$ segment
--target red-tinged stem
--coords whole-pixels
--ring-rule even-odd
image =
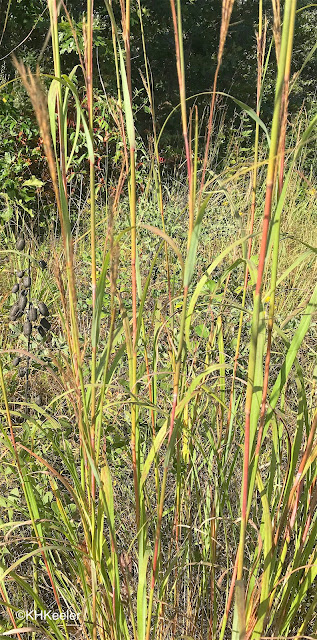
[[[131,228],[131,275],[132,297],[132,385],[131,392],[136,396],[137,388],[137,292],[136,269],[136,201],[135,178],[135,151],[132,147],[130,150],[130,206]],[[134,400],[132,400],[131,411],[131,445],[132,461],[136,507],[136,520],[138,530],[140,525],[140,502],[138,472],[138,458],[136,449],[137,421],[137,408]]]
[[[87,31],[86,54],[86,75],[87,97],[89,124],[89,134],[93,144],[93,0],[87,0]],[[95,312],[96,300],[96,221],[95,184],[95,172],[94,159],[90,158],[89,162],[90,170],[90,213],[91,243],[91,273],[92,295],[92,311]],[[90,435],[92,455],[95,455],[96,408],[96,353],[97,345],[92,343],[91,376],[91,433]],[[91,484],[92,504],[95,500],[96,486],[95,476],[91,471]]]
[[[309,511],[302,537],[302,545],[305,543],[312,520],[313,515],[315,512],[316,507],[317,503],[317,489],[316,478],[310,488],[310,498]]]
[[[288,499],[288,503],[285,511],[281,518],[281,521],[278,527],[276,532],[274,541],[276,545],[282,527],[283,521],[285,521],[286,514],[291,512],[291,508],[293,514],[293,503],[295,494],[299,495],[298,494],[302,481],[301,476],[304,469],[313,446],[315,435],[317,428],[317,411],[314,417],[304,453],[300,464]],[[296,504],[296,497],[295,502]]]
[[[274,109],[272,122],[271,141],[268,164],[265,204],[264,208],[262,234],[254,302],[248,372],[248,378],[245,409],[245,432],[243,474],[241,493],[241,524],[238,557],[237,579],[241,582],[243,575],[244,551],[247,520],[249,461],[250,433],[250,419],[252,403],[256,356],[259,327],[259,322],[261,302],[262,283],[264,270],[272,202],[272,197],[277,153],[280,131],[280,115],[286,60],[289,43],[289,26],[294,0],[286,0],[285,6],[280,58],[276,85]]]
[[[224,633],[225,629],[229,615],[233,599],[236,580],[237,574],[238,559],[238,555],[237,554],[235,561],[235,563],[229,591],[226,607],[221,626],[221,630],[220,637],[222,640]]]
[[[149,398],[151,405],[153,402],[153,398],[151,378],[147,349],[144,343],[144,353],[145,361],[147,376],[148,384]],[[157,463],[157,457],[155,454],[155,479],[157,495],[158,503],[159,501],[160,490],[159,487],[159,477]],[[152,406],[150,410],[151,418],[152,432],[153,444],[155,439],[156,434],[155,427],[155,420],[154,411]]]
[[[16,625],[15,619],[11,610],[9,606],[6,607],[6,609],[10,619],[13,626],[16,631],[16,634],[18,638],[18,640],[22,640],[21,636],[18,631],[17,629],[18,629]],[[6,601],[6,595],[4,591],[0,585],[0,593],[2,597],[3,603],[7,602]]]
[[[135,189],[135,149],[131,148],[130,151],[131,186],[131,268],[132,290],[132,306],[133,328],[133,351],[137,350],[136,349],[137,325],[137,292],[136,269],[136,213],[135,209],[136,205],[135,198],[136,198]]]
[[[276,287],[279,247],[281,216],[281,212],[277,213],[273,233],[273,255],[271,281],[271,295],[269,311],[267,349],[266,354],[262,393],[260,422],[255,453],[255,464],[257,469],[261,446],[266,414],[266,404],[268,389],[273,326],[274,324]],[[281,122],[280,141],[279,145],[280,149],[280,160],[278,184],[278,192],[280,197],[283,188],[285,157],[285,148],[287,119],[288,99],[291,65],[296,7],[296,0],[293,0],[292,10],[290,18],[289,32],[289,36],[285,66],[282,103],[281,106]]]

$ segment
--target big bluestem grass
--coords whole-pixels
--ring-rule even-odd
[[[299,189],[302,160],[314,136],[315,118],[308,122],[287,148],[286,126],[296,4],[294,0],[286,0],[281,28],[278,3],[274,3],[274,34],[278,63],[274,109],[269,133],[261,120],[261,101],[267,66],[267,27],[260,0],[257,39],[258,70],[254,109],[246,108],[255,129],[254,155],[236,171],[225,165],[217,175],[213,169],[216,96],[233,3],[223,3],[219,50],[204,147],[200,149],[198,107],[191,107],[186,93],[181,2],[170,1],[175,47],[175,72],[179,86],[179,108],[186,172],[181,174],[181,193],[174,193],[159,166],[159,136],[142,19],[142,2],[138,2],[144,57],[143,81],[153,122],[153,144],[144,199],[138,198],[136,177],[137,133],[135,129],[130,44],[130,1],[120,1],[121,23],[117,25],[111,1],[106,4],[111,21],[118,94],[108,106],[121,141],[117,184],[106,183],[106,222],[100,218],[94,166],[93,1],[88,0],[84,25],[84,56],[79,53],[79,66],[66,75],[61,68],[59,48],[59,8],[55,0],[48,0],[55,74],[46,95],[39,74],[33,75],[20,61],[15,63],[38,119],[55,195],[61,233],[60,255],[54,257],[55,309],[65,344],[46,371],[52,385],[51,400],[45,408],[29,402],[20,405],[24,424],[15,427],[5,344],[0,366],[2,447],[4,467],[15,474],[14,488],[20,494],[18,511],[12,492],[1,503],[7,514],[1,525],[11,557],[4,551],[0,569],[1,598],[6,615],[1,634],[27,637],[148,640],[181,637],[208,639],[314,636],[317,625],[313,584],[316,577],[316,418],[311,367],[303,354],[303,344],[313,351],[311,324],[317,301],[314,277],[307,278],[304,301],[290,291],[284,304],[278,293],[297,284],[305,268],[315,272],[315,250],[302,220],[303,239],[290,232],[297,212],[286,211]],[[71,227],[68,186],[80,126],[84,130],[89,168],[89,220],[81,233]],[[20,621],[16,613],[24,603],[36,613],[53,609],[59,616]],[[67,114],[70,101],[76,104],[76,139],[68,137]],[[92,291],[83,329],[81,302],[84,280]],[[87,99],[87,114],[83,109],[77,86],[81,71]],[[62,612],[70,609],[79,615],[75,624],[63,619]],[[233,202],[238,192],[245,211],[237,211]],[[233,234],[228,233],[228,212],[232,209]],[[214,236],[221,226],[225,229],[224,243]],[[289,261],[284,247],[294,247]],[[268,135],[260,140],[262,128]],[[287,214],[288,228],[282,226]]]

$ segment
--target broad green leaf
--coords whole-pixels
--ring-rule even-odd
[[[43,187],[45,183],[39,179],[34,176],[31,177],[31,178],[23,182],[22,186],[29,186],[37,188]]]

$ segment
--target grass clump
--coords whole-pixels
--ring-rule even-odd
[[[1,459],[4,495],[0,503],[0,526],[4,536],[0,573],[3,637],[102,640],[166,638],[239,639],[316,636],[316,445],[315,372],[316,250],[311,228],[316,214],[312,178],[304,176],[315,133],[316,116],[306,123],[292,142],[286,133],[296,1],[286,0],[282,28],[276,3],[274,29],[278,65],[272,125],[267,128],[260,118],[262,89],[265,82],[267,28],[260,0],[258,32],[258,84],[255,110],[239,103],[255,125],[255,145],[238,166],[220,160],[218,168],[211,163],[218,155],[209,145],[213,141],[217,87],[233,3],[224,2],[217,69],[214,81],[204,148],[199,135],[199,113],[187,100],[180,0],[171,1],[184,154],[180,169],[171,173],[161,168],[160,144],[144,36],[144,81],[153,127],[152,147],[143,159],[143,185],[137,173],[138,137],[135,128],[130,43],[130,2],[122,3],[120,28],[111,3],[106,3],[112,27],[118,94],[112,113],[120,150],[116,171],[105,179],[102,198],[96,187],[93,70],[93,4],[88,0],[84,31],[85,55],[68,75],[61,73],[58,10],[55,0],[49,0],[54,71],[46,93],[41,78],[15,60],[16,67],[36,114],[56,202],[55,237],[44,241],[45,256],[45,280],[33,277],[29,323],[38,311],[44,333],[42,351],[35,357],[28,344],[23,354],[38,366],[31,378],[37,395],[22,397],[17,376],[10,368],[9,352],[18,352],[14,336],[2,331],[0,375],[1,394]],[[84,133],[89,174],[89,199],[74,223],[70,204],[69,181],[80,129]],[[4,266],[1,288],[14,268],[14,255],[6,249],[0,253]],[[67,112],[75,103],[75,137],[69,134]],[[8,327],[9,294],[1,304],[3,326]],[[78,96],[81,76],[87,107]],[[239,159],[239,141],[234,140],[235,154]],[[33,613],[22,618],[20,609]],[[23,337],[31,340],[27,326]],[[31,257],[27,277],[31,279]]]

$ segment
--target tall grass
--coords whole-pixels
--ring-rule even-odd
[[[280,316],[278,293],[308,269],[314,270],[316,249],[299,238],[294,261],[280,259],[282,249],[290,240],[282,227],[290,192],[299,181],[295,170],[314,137],[315,116],[298,136],[292,149],[287,150],[287,113],[296,8],[295,0],[286,1],[281,25],[279,4],[274,3],[274,35],[278,62],[274,106],[268,142],[260,142],[261,102],[269,56],[266,50],[267,27],[260,0],[257,40],[258,67],[255,110],[245,107],[255,126],[254,157],[234,175],[227,166],[220,176],[210,172],[216,92],[233,3],[224,0],[217,69],[215,74],[201,170],[197,161],[200,149],[198,108],[188,109],[180,0],[170,2],[186,166],[179,237],[176,233],[176,194],[165,198],[159,158],[159,138],[140,5],[138,1],[144,56],[144,81],[153,124],[154,153],[150,160],[145,206],[159,222],[146,218],[137,192],[136,163],[138,137],[135,128],[130,43],[130,1],[120,1],[121,25],[117,24],[111,2],[105,2],[111,20],[118,89],[117,101],[111,106],[114,123],[121,137],[121,164],[116,185],[106,184],[106,221],[100,220],[94,168],[93,0],[87,0],[83,57],[79,49],[79,66],[66,75],[60,67],[58,10],[56,0],[48,0],[54,68],[46,94],[39,73],[35,75],[20,62],[14,61],[37,117],[56,199],[61,234],[60,249],[51,259],[52,276],[41,294],[50,299],[66,351],[46,345],[52,364],[39,359],[54,390],[46,408],[29,401],[13,402],[8,352],[24,352],[14,344],[3,345],[0,362],[2,453],[6,473],[14,475],[14,489],[20,495],[18,510],[12,493],[1,502],[7,517],[0,523],[6,545],[0,567],[1,600],[6,613],[1,632],[3,637],[118,639],[182,638],[235,639],[316,636],[316,454],[317,415],[312,401],[313,379],[303,364],[303,348],[317,304],[317,286],[307,277],[307,302]],[[92,293],[84,337],[80,311],[81,281],[80,266],[74,255],[74,238],[68,203],[68,180],[81,126],[84,132],[89,166],[89,226],[77,240],[76,258],[90,240],[90,285]],[[225,198],[239,181],[246,190],[251,185],[247,220],[236,237],[222,247],[212,235],[214,226],[225,220]],[[73,102],[76,106],[76,135],[71,138],[66,115]],[[212,261],[203,265],[199,248],[203,246],[212,253]],[[33,620],[21,620],[18,610],[34,608]],[[87,99],[86,112],[79,97],[80,72]],[[61,614],[70,610],[79,615],[71,624]],[[50,610],[57,614],[43,619],[36,614]],[[128,206],[129,222],[122,220]]]

